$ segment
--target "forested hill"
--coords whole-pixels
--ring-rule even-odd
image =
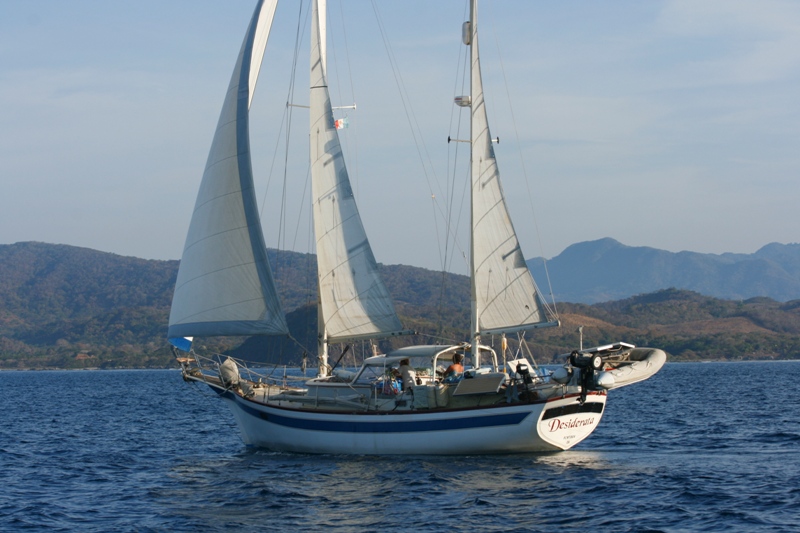
[[[0,246],[0,368],[166,367],[174,365],[165,337],[170,303],[179,262],[146,260],[69,246],[29,242]],[[800,358],[800,301],[780,302],[767,298],[731,301],[716,299],[688,291],[666,290],[595,305],[561,303],[558,307],[563,327],[533,333],[536,357],[543,363],[578,346],[577,325],[584,325],[584,346],[622,340],[666,349],[674,360],[764,358]],[[466,277],[400,265],[380,266],[405,327],[422,333],[414,338],[395,339],[393,343],[465,340],[469,321],[469,289]],[[311,351],[316,346],[315,263],[312,255],[270,251],[292,335]],[[271,339],[198,339],[198,343],[212,350],[233,350],[243,357],[277,359],[287,364],[298,363],[303,349]]]

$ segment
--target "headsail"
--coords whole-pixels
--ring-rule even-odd
[[[312,21],[310,104],[310,151],[314,223],[318,267],[321,315],[329,341],[343,341],[357,338],[387,335],[400,331],[401,325],[388,292],[379,276],[377,265],[363,226],[353,194],[333,116],[328,88],[325,58],[325,0],[314,1]]]
[[[255,10],[232,75],[208,158],[185,244],[173,298],[169,324],[168,337],[228,335],[285,334],[289,332],[279,302],[267,256],[254,190],[249,141],[249,108],[278,0],[260,0]]]
[[[471,261],[472,265],[473,317],[473,334],[511,332],[537,326],[558,324],[549,320],[545,313],[546,308],[525,262],[504,198],[487,119],[478,51],[477,0],[472,0],[471,19],[467,34],[471,48],[471,133],[472,159],[471,163],[472,227]]]

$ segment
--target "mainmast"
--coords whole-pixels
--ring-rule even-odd
[[[472,0],[470,4],[470,19],[465,25],[465,29],[462,33],[462,37],[470,48],[470,64],[471,68],[470,85],[470,155],[471,173],[470,204],[474,206],[475,184],[475,176],[479,169],[479,164],[476,160],[476,153],[475,144],[476,140],[474,115],[476,108],[475,102],[479,95],[482,100],[483,94],[476,95],[475,90],[481,86],[480,79],[480,68],[477,41],[477,25],[476,21],[477,13],[477,0]],[[471,304],[470,341],[473,359],[473,363],[476,368],[480,368],[480,347],[479,308],[477,295],[475,261],[476,252],[475,245],[475,210],[471,208],[470,254]],[[478,77],[478,83],[475,82],[476,73]]]
[[[326,88],[327,80],[326,28],[327,0],[313,0],[312,7],[311,52],[310,56],[311,68],[310,91]],[[328,375],[329,366],[328,361],[328,337],[325,318],[323,311],[322,295],[323,287],[318,283],[317,321],[318,327],[318,336],[317,340],[318,350],[318,377],[324,377]],[[312,112],[311,121],[315,120],[315,113]]]
[[[310,114],[309,151],[311,170],[312,207],[318,271],[319,311],[319,344],[320,376],[328,375],[327,352],[329,343],[349,343],[364,339],[390,336],[404,333],[388,291],[380,277],[377,264],[363,226],[349,178],[334,118],[327,82],[326,53],[326,0],[314,0],[312,14],[310,69]]]
[[[547,310],[528,268],[508,210],[500,179],[500,175],[493,145],[499,140],[491,137],[484,95],[479,54],[477,13],[477,0],[471,0],[470,21],[464,24],[463,41],[470,46],[470,177],[471,230],[470,239],[471,298],[471,313],[470,338],[475,366],[481,365],[479,348],[482,335],[492,334],[505,335],[532,328],[557,326],[558,320],[550,321]]]

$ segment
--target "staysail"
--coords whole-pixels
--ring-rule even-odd
[[[286,334],[288,330],[270,269],[255,196],[250,153],[249,130],[249,108],[278,0],[260,0],[251,19],[226,95],[201,183],[183,252],[175,288],[170,316],[168,334],[170,338],[192,336]]]
[[[487,120],[478,50],[477,1],[473,0],[469,25],[465,34],[471,49],[471,144],[472,148],[471,163],[472,229],[471,250],[473,305],[473,334],[490,333],[508,333],[538,326],[555,326],[559,322],[550,322],[545,312],[546,308],[527,266],[508,212],[499,177],[499,173]]]
[[[353,194],[333,116],[328,87],[325,57],[325,0],[315,0],[312,14],[310,100],[310,152],[314,221],[321,311],[320,315],[328,341],[343,341],[361,338],[390,335],[401,330],[401,325],[388,291],[379,276],[377,264],[365,232]]]

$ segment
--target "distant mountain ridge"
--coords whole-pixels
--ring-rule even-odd
[[[800,244],[768,244],[752,254],[706,254],[686,251],[675,253],[648,247],[630,247],[610,238],[578,243],[570,246],[557,256],[547,261],[549,277],[557,301],[579,303],[595,303],[620,299],[669,288],[683,289],[722,299],[739,300],[762,296],[782,302],[800,299]],[[528,260],[528,265],[544,292],[546,279],[542,258]]]

